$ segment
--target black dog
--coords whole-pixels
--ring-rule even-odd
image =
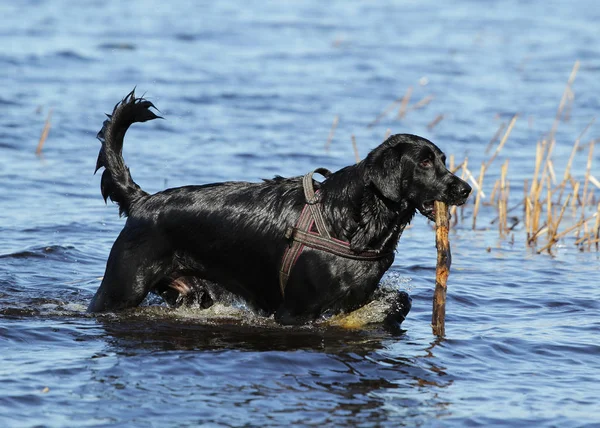
[[[122,157],[123,137],[131,124],[158,118],[151,110],[154,104],[132,93],[116,105],[97,137],[102,143],[96,170],[105,167],[101,182],[102,196],[118,203],[121,213],[129,218],[111,250],[103,280],[88,309],[92,312],[109,311],[138,306],[150,291],[162,295],[168,303],[176,304],[191,296],[204,308],[225,294],[240,296],[253,308],[266,315],[273,314],[280,323],[299,323],[315,319],[325,313],[348,312],[369,302],[381,278],[394,261],[394,252],[402,232],[417,211],[434,221],[433,201],[438,200],[451,205],[464,204],[471,190],[470,186],[447,170],[443,153],[428,140],[412,135],[393,135],[357,164],[346,167],[329,175],[321,184],[309,178],[276,178],[259,183],[228,182],[168,189],[153,195],[144,192],[132,179]],[[298,222],[308,199],[317,209],[323,234],[330,235],[321,247],[301,242]],[[291,258],[290,267],[282,275],[284,255],[294,244],[299,251]],[[305,230],[304,236],[319,235],[312,223]],[[342,248],[336,253],[335,244]]]

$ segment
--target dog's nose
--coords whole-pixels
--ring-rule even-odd
[[[460,196],[466,199],[470,194],[472,190],[471,186],[465,182],[463,181],[460,186],[459,191]]]

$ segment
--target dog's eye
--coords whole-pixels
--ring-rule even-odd
[[[433,163],[431,159],[425,159],[420,162],[420,166],[423,168],[429,168],[433,166]]]

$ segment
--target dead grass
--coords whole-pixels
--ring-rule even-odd
[[[593,117],[575,140],[564,171],[557,171],[553,153],[556,146],[556,132],[561,122],[567,121],[570,117],[575,97],[572,87],[581,63],[576,60],[571,71],[550,130],[536,143],[531,165],[532,175],[520,183],[511,176],[509,156],[505,156],[500,166],[494,163],[506,147],[510,147],[510,136],[518,120],[518,115],[514,115],[508,123],[502,122],[491,138],[486,148],[486,154],[497,144],[487,161],[481,163],[477,178],[469,168],[469,158],[457,164],[457,158],[453,154],[449,158],[449,169],[471,184],[473,192],[467,204],[459,208],[453,206],[450,211],[455,225],[470,221],[472,229],[482,230],[496,228],[500,238],[516,242],[515,235],[521,233],[524,244],[537,253],[551,253],[557,244],[574,245],[581,251],[600,250],[600,206],[594,194],[600,187],[600,180],[593,175],[593,158],[596,140],[592,139],[582,144],[585,136],[595,121]],[[384,109],[367,127],[374,126],[399,105],[397,119],[402,119],[411,111],[426,107],[434,98],[430,94],[410,106],[413,89],[410,85],[403,96],[398,98]],[[573,164],[580,155],[586,155],[585,171],[573,172]],[[426,126],[431,130],[446,117],[440,112]],[[523,198],[510,197],[513,188],[523,188]],[[352,135],[352,143],[357,162],[359,159],[355,139]],[[501,177],[492,183],[488,182],[490,176]],[[488,196],[484,189],[492,189]],[[388,128],[385,137],[391,135]]]

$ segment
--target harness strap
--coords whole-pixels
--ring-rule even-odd
[[[359,253],[352,251],[348,242],[325,238],[313,232],[306,232],[298,229],[294,229],[292,237],[293,240],[300,243],[313,248],[329,252],[336,255],[355,260],[370,260],[379,259],[386,255],[369,249]]]
[[[313,185],[313,174],[316,173],[320,174],[326,178],[331,174],[330,171],[324,168],[319,168],[314,171],[307,174],[303,177],[303,185],[306,202],[310,210],[317,229],[320,234],[330,239],[330,235],[325,225],[325,222],[320,209],[318,193],[315,193]]]
[[[328,231],[320,208],[319,193],[314,191],[313,182],[313,174],[318,173],[327,178],[331,173],[326,169],[320,168],[303,176],[303,186],[306,203],[295,226],[290,228],[286,231],[286,238],[290,240],[290,244],[284,252],[279,276],[281,293],[285,296],[285,288],[293,267],[301,254],[305,246],[330,253],[338,256],[355,260],[371,261],[380,259],[390,254],[371,250],[367,250],[360,252],[353,251],[348,242],[332,238]],[[313,225],[316,225],[317,232],[311,231]]]
[[[290,241],[290,245],[285,249],[280,270],[280,275],[279,279],[282,296],[284,296],[284,291],[292,269],[296,261],[302,252],[304,245],[299,242],[292,239],[294,228],[289,228],[286,232],[286,238]],[[298,221],[296,227],[306,230],[310,229],[312,222],[308,205],[305,205]]]

